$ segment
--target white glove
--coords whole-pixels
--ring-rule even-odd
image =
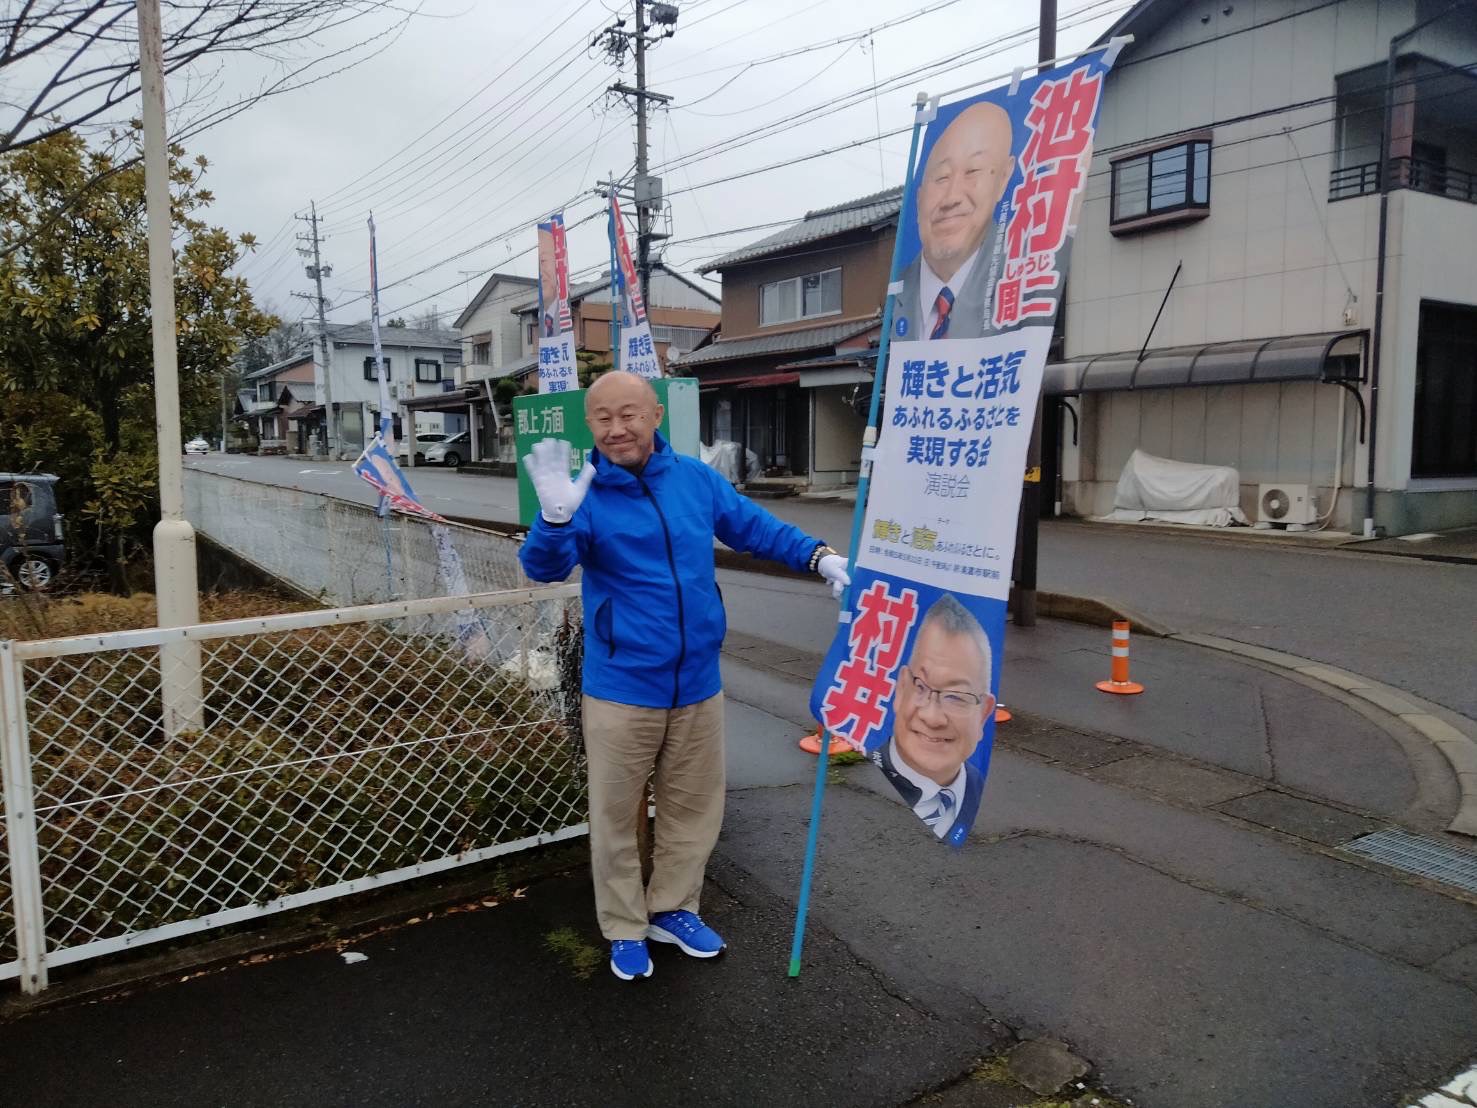
[[[595,468],[587,460],[577,479],[570,479],[571,447],[567,441],[546,438],[534,444],[530,454],[524,456],[522,460],[538,498],[544,519],[551,524],[563,524],[569,521],[583,500],[596,473]]]
[[[837,554],[828,554],[821,558],[817,566],[817,572],[830,583],[834,599],[839,601],[845,589],[850,586],[851,580],[847,571],[847,558]]]

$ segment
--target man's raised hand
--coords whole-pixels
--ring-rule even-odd
[[[540,504],[541,513],[546,521],[553,524],[564,524],[570,520],[584,498],[595,475],[595,468],[587,460],[577,478],[570,479],[571,447],[567,441],[545,438],[534,444],[529,454],[524,456],[522,460]]]

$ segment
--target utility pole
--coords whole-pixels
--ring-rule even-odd
[[[634,53],[636,74],[635,88],[618,81],[607,90],[632,99],[636,115],[636,148],[634,194],[638,223],[637,265],[643,298],[650,306],[651,245],[668,236],[653,230],[653,215],[662,209],[662,180],[649,174],[648,145],[648,103],[669,104],[672,97],[648,90],[646,80],[646,54],[649,45],[674,35],[679,12],[675,4],[635,0],[635,30],[626,31],[624,17],[597,36],[592,45],[602,45],[615,63],[620,64],[628,48]]]
[[[299,299],[316,300],[318,323],[318,338],[321,348],[320,359],[326,428],[326,449],[330,459],[336,459],[338,444],[337,423],[331,388],[332,364],[332,344],[328,335],[326,319],[326,301],[323,294],[323,277],[332,275],[332,267],[322,264],[320,252],[321,237],[319,233],[315,202],[310,202],[310,215],[296,217],[310,225],[309,233],[296,235],[299,241],[311,243],[311,249],[299,248],[298,253],[306,257],[311,252],[313,264],[305,267],[305,274],[315,282],[316,295],[294,293]]]
[[[1020,627],[1031,627],[1036,625],[1040,519],[1041,515],[1042,427],[1044,415],[1044,400],[1038,395],[1027,452],[1026,467],[1020,514],[1019,564],[1016,581],[1015,624]],[[1046,63],[1056,57],[1057,0],[1040,0],[1040,12],[1038,42],[1038,63]],[[1059,314],[1065,306],[1063,297],[1058,309]]]
[[[194,530],[185,515],[184,504],[169,167],[165,106],[165,85],[159,0],[136,0],[139,39],[152,343],[161,519],[153,531],[157,622],[160,627],[188,626],[199,622],[198,576]],[[203,731],[203,693],[199,642],[185,639],[160,645],[159,661],[164,733],[171,739],[187,731]]]

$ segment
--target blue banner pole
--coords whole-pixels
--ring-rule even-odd
[[[904,188],[896,231],[870,408],[864,435],[862,457],[848,555],[848,575],[854,574],[870,480],[872,454],[877,438],[876,426],[886,372],[896,296],[894,291],[901,277],[900,256],[904,215],[912,208],[916,182],[915,164],[923,126],[932,116],[925,113],[928,98],[920,92],[917,98]],[[788,975],[793,978],[800,974],[804,935],[817,850],[829,758],[830,735],[822,728],[818,736],[820,743],[808,835],[792,943]],[[842,621],[849,617],[849,588],[841,599]]]
[[[616,243],[615,206],[613,199],[607,203],[607,224],[609,249],[611,321],[610,325],[611,365],[613,370],[620,370],[619,343],[621,299],[619,290],[618,265]],[[615,188],[613,172],[607,175],[611,182],[612,198]]]

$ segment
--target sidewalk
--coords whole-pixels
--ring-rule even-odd
[[[1135,674],[1149,686],[1143,697],[1111,699],[1089,690],[1108,658],[1093,629],[1047,623],[1010,637],[1005,694],[1018,719],[1001,730],[975,839],[955,853],[930,840],[868,764],[832,768],[802,977],[784,977],[816,763],[798,750],[814,653],[734,632],[727,651],[729,810],[704,909],[732,944],[724,959],[704,964],[658,948],[653,980],[623,985],[608,974],[582,870],[461,913],[421,913],[418,922],[346,944],[369,961],[349,966],[328,948],[163,983],[130,996],[39,1012],[0,1027],[0,1066],[9,1099],[45,1105],[764,1104],[905,1105],[956,1080],[1014,1036],[1056,1035],[1096,1065],[1099,1083],[1142,1108],[1394,1108],[1405,1094],[1438,1085],[1477,1056],[1477,893],[1399,872],[1347,852],[1350,839],[1395,824],[1437,840],[1455,790],[1366,714],[1286,676],[1181,642],[1135,643]],[[970,1080],[951,1089],[951,1105],[1031,1105]],[[809,583],[778,581],[789,608],[802,608]]]

